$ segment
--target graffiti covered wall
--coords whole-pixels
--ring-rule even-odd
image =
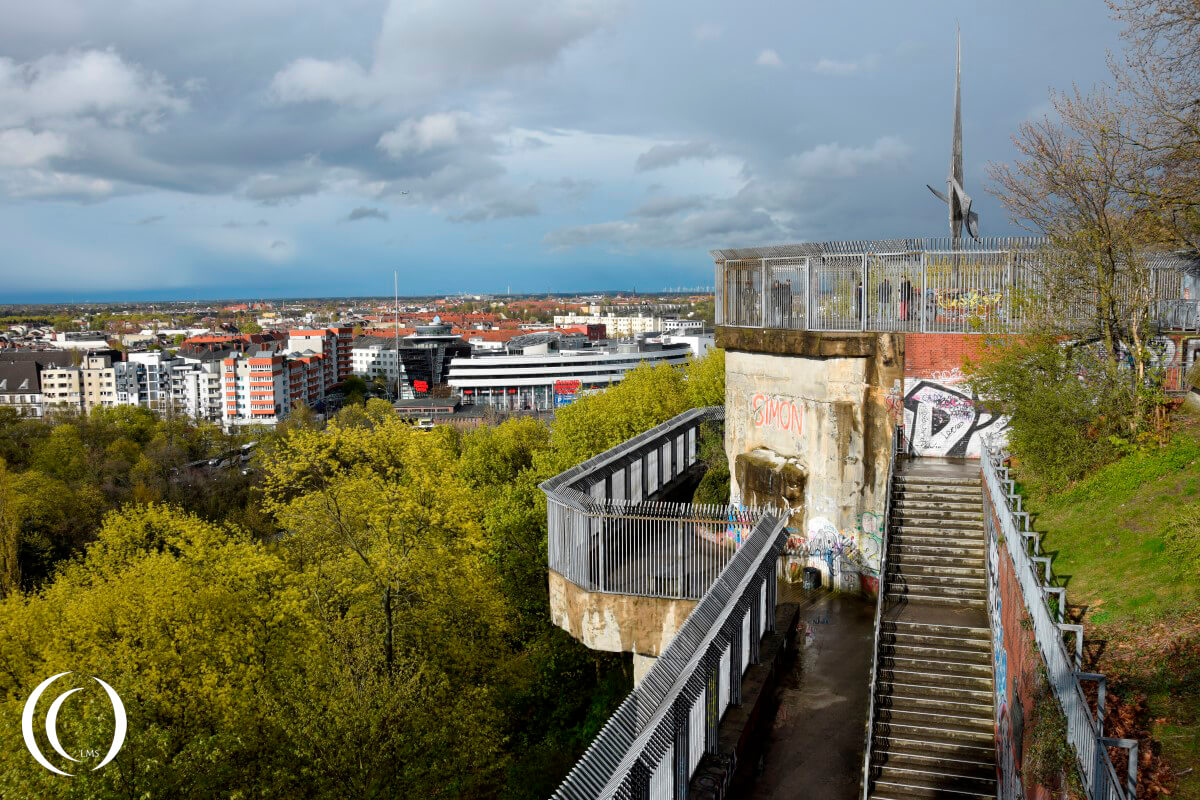
[[[1042,663],[1018,578],[1007,550],[995,534],[989,537],[989,608],[992,630],[995,703],[995,737],[997,758],[998,796],[1006,799],[1050,800],[1051,793],[1041,786],[1024,786],[1022,775],[1027,720],[1031,719],[1036,693],[1039,667]],[[1000,528],[987,492],[984,496],[986,523],[994,534]]]
[[[731,473],[731,500],[736,503],[782,506],[789,510],[789,541],[782,565],[785,577],[801,580],[805,566],[821,570],[824,585],[851,591],[874,591],[877,581],[883,512],[893,428],[899,416],[903,376],[903,355],[898,334],[812,334],[792,331],[778,337],[764,337],[761,332],[721,328],[717,338],[726,351],[726,403],[725,442]]]
[[[966,358],[979,355],[983,346],[983,338],[976,334],[906,334],[905,373],[902,403],[902,416],[910,453],[923,456],[980,457],[983,435],[1001,434],[1008,427],[1006,418],[991,413],[967,386],[962,366]]]

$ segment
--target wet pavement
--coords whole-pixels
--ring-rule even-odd
[[[779,682],[779,706],[759,778],[748,798],[804,798],[808,800],[856,800],[860,797],[871,665],[875,603],[855,595],[834,594],[821,590],[806,592],[781,583],[778,602],[798,602],[801,606],[799,628],[796,639],[799,655]]]

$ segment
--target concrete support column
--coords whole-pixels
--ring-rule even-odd
[[[633,676],[635,686],[639,685],[645,676],[657,661],[657,657],[644,655],[635,652],[632,654],[633,662]]]

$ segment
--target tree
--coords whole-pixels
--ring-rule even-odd
[[[1170,247],[1200,252],[1200,67],[1200,6],[1193,0],[1110,0],[1109,5],[1115,17],[1126,25],[1122,35],[1127,45],[1123,58],[1112,60],[1110,66],[1126,101],[1130,142],[1140,150],[1150,170],[1150,181],[1131,184],[1129,189],[1155,214],[1160,242]]]

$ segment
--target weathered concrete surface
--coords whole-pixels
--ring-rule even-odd
[[[693,600],[652,598],[637,596],[586,592],[554,571],[549,570],[549,604],[553,623],[591,649],[613,652],[629,652],[656,658],[674,637],[696,604]]]
[[[716,331],[716,345],[728,351],[732,350],[813,358],[842,357],[866,357],[875,355],[879,335],[871,332],[819,332],[796,330],[749,328],[717,326]]]
[[[756,799],[804,797],[808,800],[856,800],[860,797],[873,641],[874,605],[856,596],[820,592],[802,612],[797,637],[799,656],[791,670],[781,678],[776,714],[760,775],[752,790],[739,796]]]
[[[726,449],[730,462],[733,502],[783,505],[791,510],[788,552],[795,575],[806,564],[821,569],[825,584],[847,590],[872,589],[879,561],[879,545],[892,433],[900,408],[904,358],[902,334],[878,333],[821,334],[808,332],[725,328],[726,364]]]
[[[657,658],[653,656],[642,655],[635,652],[632,656],[634,686],[638,685],[653,666],[657,662]]]

